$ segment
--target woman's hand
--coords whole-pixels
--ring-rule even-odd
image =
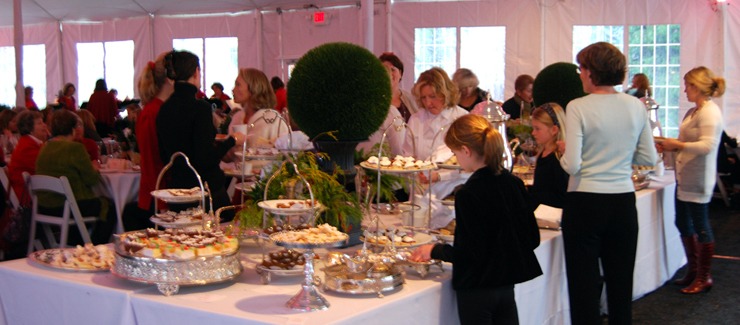
[[[676,139],[672,138],[666,138],[659,144],[657,145],[661,146],[663,151],[677,151],[683,149],[684,145],[684,143]],[[660,153],[660,148],[659,151]]]
[[[420,246],[414,250],[409,258],[411,261],[418,262],[426,262],[430,260],[431,258],[431,252],[434,246],[434,244],[426,244],[428,245],[424,245]]]
[[[424,172],[419,172],[419,179],[422,184],[429,184],[431,179],[431,183],[437,182],[440,180],[440,176],[438,172],[434,171],[432,171],[429,179]]]

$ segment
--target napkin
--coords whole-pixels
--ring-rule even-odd
[[[558,230],[561,228],[561,223],[562,209],[549,206],[548,205],[540,204],[534,212],[538,226],[542,228]]]

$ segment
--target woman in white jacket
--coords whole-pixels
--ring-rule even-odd
[[[718,77],[708,68],[701,66],[691,70],[684,76],[685,92],[689,101],[695,104],[686,114],[680,126],[678,139],[668,139],[657,145],[658,151],[676,151],[676,180],[677,184],[676,199],[676,225],[681,235],[688,261],[687,273],[685,277],[674,282],[679,285],[689,285],[680,291],[686,294],[693,294],[711,290],[713,282],[710,273],[711,260],[714,253],[714,238],[708,218],[708,204],[711,199],[716,181],[716,162],[723,126],[722,114],[718,106],[712,101],[712,97],[719,97],[725,92],[725,79]]]

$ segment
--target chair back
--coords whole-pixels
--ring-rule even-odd
[[[8,196],[10,202],[13,208],[16,208],[20,206],[20,202],[15,192],[10,185],[10,181],[7,174],[7,168],[2,168],[2,171],[0,173],[0,182],[3,188],[6,192]]]
[[[84,222],[95,221],[94,217],[83,218],[68,180],[66,176],[55,177],[44,175],[30,175],[24,172],[23,176],[25,180],[32,199],[32,223],[39,222],[60,225],[62,229],[62,233],[60,239],[60,247],[65,247],[68,231],[68,226],[76,224],[85,243],[91,243],[90,234]],[[48,192],[55,193],[64,197],[64,201],[61,219],[59,216],[43,214],[39,212],[39,200],[38,196],[39,192]],[[31,228],[35,228],[33,224]]]

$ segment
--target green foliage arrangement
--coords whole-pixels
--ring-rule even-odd
[[[536,106],[551,102],[555,102],[565,109],[570,101],[577,98],[587,95],[583,90],[583,86],[575,64],[564,62],[557,62],[546,67],[537,74],[533,84],[533,98]]]
[[[289,80],[287,99],[291,117],[300,128],[310,139],[323,140],[327,139],[316,139],[320,134],[336,130],[337,140],[344,141],[365,140],[380,127],[386,116],[390,105],[391,94],[390,83],[387,72],[378,58],[365,48],[349,43],[336,42],[324,44],[309,51],[298,60]]]
[[[397,202],[394,189],[398,189],[407,185],[406,178],[391,174],[384,173],[380,175],[380,200],[386,202]],[[375,196],[377,192],[378,182],[378,173],[371,171],[365,171],[365,181],[368,186],[368,191],[363,203],[368,205],[368,201],[375,200]],[[364,153],[364,149],[355,152],[355,164],[357,164],[368,159],[369,157],[378,153],[379,144],[375,144],[369,151],[368,153]],[[390,153],[390,147],[388,143],[384,143],[383,153]]]
[[[338,169],[331,174],[321,171],[317,162],[317,158],[329,158],[324,154],[305,151],[298,154],[294,159],[300,173],[310,185],[315,199],[319,201],[325,208],[316,221],[317,224],[328,223],[340,229],[348,229],[348,224],[359,224],[362,218],[362,210],[356,196],[347,192],[343,185],[336,180],[342,171]],[[270,184],[270,188],[266,188],[267,182],[271,175],[268,175],[255,184],[254,188],[245,202],[245,207],[236,214],[241,227],[248,227],[257,228],[262,226],[263,211],[256,204],[264,199],[265,190],[268,191],[267,199],[285,198],[291,187],[297,189],[302,187],[302,182],[291,165],[288,163],[284,165],[275,164],[272,169],[277,175]],[[309,198],[308,190],[295,193],[297,199],[305,199]]]

